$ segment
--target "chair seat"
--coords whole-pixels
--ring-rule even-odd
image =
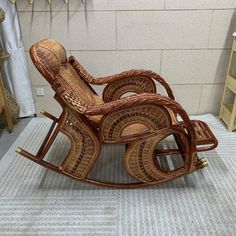
[[[144,133],[147,132],[148,132],[149,128],[148,130],[147,126],[144,125],[139,123],[135,123],[135,124],[130,125],[125,128],[122,133],[122,136],[131,136]]]
[[[97,115],[95,116],[87,116],[87,117],[95,126],[99,126],[98,125],[101,120],[103,116],[101,115]],[[94,105],[97,106],[95,105],[100,105],[104,104],[104,101],[99,97],[100,96],[94,95]]]
[[[122,135],[123,136],[129,136],[136,135],[148,132],[149,129],[144,125],[140,123],[135,123],[131,125],[130,125],[123,130]],[[103,116],[101,115],[97,115],[95,116],[87,116],[90,121],[98,128],[100,122]],[[173,125],[178,123],[178,121],[175,114],[172,110],[167,108],[168,111]],[[95,105],[99,105],[104,104],[104,101],[98,96],[96,96],[95,99]]]

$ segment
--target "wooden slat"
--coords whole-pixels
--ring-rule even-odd
[[[231,52],[230,59],[228,67],[226,81],[223,96],[221,103],[221,107],[219,117],[225,122],[227,126],[229,131],[233,131],[236,127],[235,123],[236,121],[236,98],[234,99],[234,103],[231,107],[231,104],[226,104],[227,102],[226,100],[227,96],[226,96],[228,88],[236,97],[236,77],[231,74],[231,70],[232,66],[236,66],[231,64],[235,63],[234,59],[233,61],[233,56],[235,55],[236,51],[236,37],[233,38],[233,43]],[[232,110],[231,108],[232,106]]]

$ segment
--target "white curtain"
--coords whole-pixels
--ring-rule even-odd
[[[17,11],[15,4],[11,4],[8,0],[1,0],[0,3],[1,6],[5,12],[5,19],[0,26],[0,43],[3,48],[11,55],[9,59],[5,61],[4,65],[2,69],[3,77],[4,82],[6,87],[8,87],[11,92],[16,99],[20,106],[20,117],[24,117],[33,115],[36,113],[35,110],[32,94],[27,65],[24,47],[21,32]]]

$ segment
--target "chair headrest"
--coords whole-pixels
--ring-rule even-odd
[[[40,72],[44,74],[48,74],[48,72],[51,77],[55,77],[58,74],[60,70],[60,66],[67,63],[67,57],[65,48],[59,43],[55,40],[51,39],[47,39],[40,41],[32,46],[30,49],[30,54],[33,62]]]

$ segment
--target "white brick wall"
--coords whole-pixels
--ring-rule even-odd
[[[133,11],[117,12],[117,45],[118,49],[182,49],[203,48],[207,48],[211,17],[211,11]]]
[[[87,0],[86,8],[79,0],[70,0],[69,8],[60,0],[53,0],[51,7],[43,0],[35,0],[34,6],[29,5],[26,0],[19,0],[18,9],[27,53],[30,46],[34,43],[44,38],[54,38],[61,42],[68,51],[68,55],[74,55],[95,76],[107,75],[133,68],[151,69],[159,73],[171,84],[177,99],[190,114],[213,113],[218,114],[229,57],[232,40],[231,34],[236,28],[236,0],[113,0]],[[59,109],[55,104],[52,97],[52,92],[46,81],[41,77],[29,59],[29,66],[33,93],[38,86],[44,86],[46,93],[45,97],[35,97],[37,109],[44,108],[50,110],[55,113],[59,113]],[[97,91],[101,94],[101,88],[95,87]]]

